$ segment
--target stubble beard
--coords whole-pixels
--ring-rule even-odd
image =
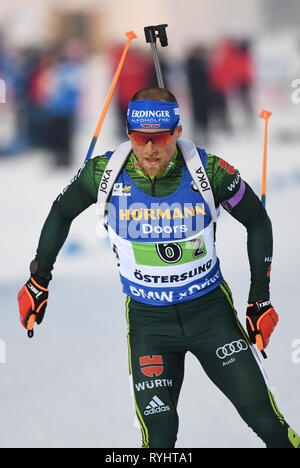
[[[158,156],[154,156],[148,157],[148,158],[144,156],[139,163],[141,170],[147,175],[152,176],[156,176],[162,174],[166,169],[168,165],[169,161],[166,161],[162,158]],[[153,160],[158,159],[157,163],[152,166],[144,159]]]

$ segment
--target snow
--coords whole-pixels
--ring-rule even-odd
[[[91,207],[73,223],[70,234],[57,260],[44,323],[35,329],[35,337],[29,340],[19,322],[16,295],[28,276],[28,266],[35,253],[40,231],[53,201],[81,166],[89,143],[89,134],[86,128],[77,137],[75,160],[72,168],[62,171],[52,168],[46,154],[30,152],[22,157],[0,160],[1,214],[1,250],[0,293],[1,301],[0,334],[1,415],[0,442],[2,448],[25,447],[43,448],[140,447],[141,434],[134,426],[134,415],[128,379],[125,298],[122,293],[115,261],[107,240],[96,236],[97,219],[95,207]],[[299,432],[300,409],[298,391],[300,364],[296,354],[300,336],[299,299],[298,283],[300,246],[298,241],[299,225],[296,202],[300,194],[299,142],[297,138],[286,140],[278,138],[287,118],[289,128],[296,133],[299,129],[290,127],[290,114],[299,114],[300,107],[290,102],[284,110],[275,109],[269,123],[267,210],[272,220],[274,233],[274,259],[272,267],[271,299],[281,318],[267,349],[268,359],[262,363],[270,380],[277,404],[291,426]],[[263,443],[249,430],[230,403],[209,380],[195,358],[187,354],[185,378],[179,402],[180,423],[177,447],[263,447]],[[240,321],[244,324],[249,281],[245,229],[226,213],[222,211],[217,236],[217,248],[224,276],[232,290]],[[218,133],[207,149],[238,167],[242,175],[259,195],[263,142],[263,120],[257,119],[255,129],[236,132],[231,138]],[[100,154],[103,149],[112,149],[117,142],[113,133],[114,115],[112,109],[94,155]],[[184,137],[191,137],[187,119]],[[6,358],[1,360],[5,344]]]

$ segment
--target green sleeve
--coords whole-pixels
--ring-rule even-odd
[[[214,195],[215,203],[217,207],[226,200],[227,200],[234,196],[238,191],[240,187],[241,179],[239,171],[225,161],[215,155],[207,154],[206,172],[209,179],[212,189]]]
[[[213,155],[208,155],[206,170],[213,190],[216,206],[222,205],[234,218],[244,225],[247,231],[247,249],[250,267],[251,276],[250,289],[248,299],[249,303],[259,300],[265,299],[269,299],[270,271],[271,266],[273,245],[272,226],[266,211],[262,205],[260,200],[248,184],[242,181],[238,170],[223,160]],[[230,205],[231,198],[242,192],[241,200],[233,206]],[[242,190],[241,184],[245,184],[245,191]]]
[[[35,259],[39,262],[38,275],[49,278],[58,254],[64,243],[69,233],[72,222],[75,218],[92,204],[97,202],[98,185],[107,163],[107,159],[104,155],[89,160],[78,172],[65,189],[61,192],[53,203],[50,211],[43,226],[40,236]]]
[[[231,215],[245,226],[247,230],[247,247],[250,266],[251,278],[250,288],[248,300],[249,303],[264,299],[269,299],[270,295],[269,289],[270,281],[270,271],[272,259],[273,244],[272,225],[266,211],[258,197],[247,183],[244,184],[246,186],[244,195],[240,202],[231,210]]]

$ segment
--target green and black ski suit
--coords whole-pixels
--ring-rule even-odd
[[[177,403],[183,379],[185,354],[189,351],[197,358],[208,376],[229,399],[248,426],[271,448],[291,448],[299,446],[299,437],[288,425],[278,409],[268,386],[267,380],[257,355],[237,317],[229,287],[223,279],[214,287],[209,288],[206,293],[196,297],[191,296],[181,302],[161,304],[147,303],[144,289],[132,288],[133,294],[126,294],[126,317],[128,325],[129,370],[131,374],[135,407],[142,434],[142,447],[173,448],[177,439],[178,425]],[[269,298],[269,271],[272,254],[272,230],[271,223],[260,201],[248,184],[241,179],[237,170],[218,157],[207,154],[205,169],[211,185],[216,207],[222,206],[236,219],[245,226],[247,233],[247,245],[251,274],[251,280],[248,302]],[[57,256],[68,234],[72,221],[90,205],[96,203],[99,184],[108,160],[106,155],[93,158],[86,163],[67,187],[55,200],[42,230],[36,255],[40,268],[39,274],[47,277],[53,268]],[[180,197],[180,185],[183,175],[184,162],[178,147],[165,173],[153,179],[147,176],[139,169],[135,155],[131,153],[121,173],[131,178],[131,185],[137,187],[144,194],[158,200],[165,199],[175,193]],[[167,276],[152,276],[144,275],[148,282],[171,281]],[[122,197],[131,186],[119,184],[114,188],[116,194]],[[186,280],[188,274],[195,274],[193,269],[181,276],[171,275],[174,284]]]

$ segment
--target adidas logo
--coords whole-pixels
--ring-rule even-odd
[[[144,411],[144,415],[149,415],[162,412],[169,411],[170,411],[170,407],[167,405],[166,405],[155,395],[149,403]]]

